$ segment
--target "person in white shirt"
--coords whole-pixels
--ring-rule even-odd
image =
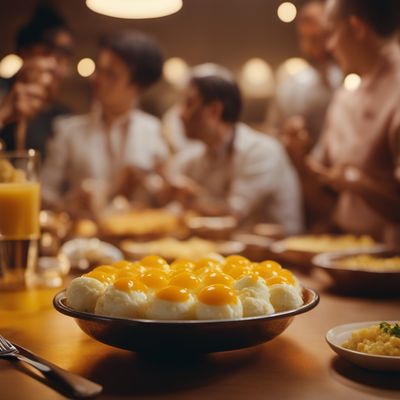
[[[55,135],[48,149],[48,157],[44,165],[42,176],[44,205],[55,207],[60,206],[69,210],[91,210],[90,190],[94,191],[91,196],[104,197],[106,202],[119,194],[130,196],[132,191],[140,186],[145,175],[155,169],[157,164],[163,161],[167,155],[167,148],[162,138],[158,119],[141,111],[136,108],[138,100],[143,91],[159,79],[161,75],[163,62],[159,48],[151,39],[141,33],[125,31],[104,37],[100,44],[100,48],[92,81],[95,104],[90,114],[59,119],[55,125]]]
[[[165,136],[167,139],[173,153],[176,153],[183,150],[192,145],[202,146],[202,141],[190,139],[186,136],[184,127],[180,115],[180,101],[179,101],[167,110],[162,117],[162,124]],[[232,79],[233,77],[231,72],[226,68],[220,65],[213,63],[202,63],[191,68],[182,86],[182,90],[188,83],[192,77],[202,77],[212,75],[216,75]]]
[[[277,87],[276,94],[268,110],[267,125],[279,131],[285,128],[285,124],[292,118],[302,117],[309,132],[312,146],[318,140],[323,128],[326,112],[335,90],[341,85],[343,77],[342,72],[332,58],[326,47],[326,32],[324,22],[324,0],[310,0],[299,10],[296,27],[300,51],[308,63],[307,67],[282,81]]]
[[[177,154],[168,167],[167,178],[173,188],[179,190],[180,199],[186,202],[186,206],[207,215],[222,215],[233,214],[243,222],[254,220],[281,224],[287,234],[298,233],[302,228],[302,211],[300,190],[296,173],[280,143],[275,139],[255,131],[238,120],[241,109],[241,96],[237,84],[232,80],[216,75],[209,75],[202,77],[193,77],[188,86],[181,114],[182,121],[188,138],[200,140],[205,146],[193,146]]]

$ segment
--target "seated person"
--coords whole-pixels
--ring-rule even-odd
[[[322,221],[330,221],[332,230],[356,234],[368,234],[380,241],[400,245],[400,50],[396,38],[399,28],[400,4],[397,0],[329,0],[326,11],[329,31],[328,45],[340,64],[345,73],[357,73],[361,78],[361,85],[354,92],[342,88],[336,93],[328,111],[325,127],[318,146],[306,157],[307,132],[301,124],[287,132],[288,149],[292,154],[302,178],[305,200]],[[328,203],[333,207],[329,210],[320,208]]]
[[[76,209],[90,212],[90,186],[97,201],[102,197],[105,203],[121,192],[137,188],[139,182],[147,172],[153,171],[157,164],[167,156],[167,150],[160,132],[160,123],[156,118],[136,109],[140,94],[160,78],[162,70],[162,57],[158,46],[148,37],[140,33],[126,31],[112,34],[103,38],[101,42],[94,75],[92,79],[94,97],[96,101],[91,113],[85,115],[60,118],[55,125],[55,136],[48,149],[48,158],[44,164],[42,177],[44,203],[52,207],[61,207],[72,212]],[[95,185],[85,185],[93,181]]]
[[[72,35],[64,20],[53,8],[46,4],[41,4],[37,8],[32,19],[19,30],[16,41],[17,51],[23,60],[23,66],[16,76],[2,82],[4,86],[2,100],[3,117],[0,116],[0,136],[6,150],[16,150],[16,148],[31,148],[40,152],[41,156],[45,157],[46,144],[52,134],[52,125],[55,118],[69,112],[68,108],[56,100],[60,84],[69,74],[72,51]],[[10,110],[8,106],[15,101],[16,96],[21,98],[20,113],[8,115]],[[27,124],[23,123],[23,129],[19,123],[28,119]]]
[[[181,114],[181,118],[188,138],[201,141],[205,146],[190,146],[184,151],[177,154],[168,167],[166,178],[188,208],[195,209],[206,215],[222,215],[233,214],[244,222],[254,219],[261,221],[281,224],[287,234],[296,233],[302,229],[302,215],[300,191],[297,176],[282,146],[273,138],[254,131],[249,126],[238,122],[241,106],[241,96],[237,84],[230,79],[215,74],[202,77],[193,77],[188,86]]]
[[[168,142],[172,152],[175,153],[183,150],[190,145],[202,145],[201,141],[190,139],[185,135],[185,130],[180,115],[180,101],[179,101],[167,110],[162,117],[162,123],[164,134]],[[211,63],[205,63],[192,67],[186,79],[188,82],[191,77],[203,77],[211,75],[216,75],[232,79],[232,73],[227,69],[217,64]],[[187,82],[182,86],[186,86]]]

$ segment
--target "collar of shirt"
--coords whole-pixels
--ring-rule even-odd
[[[376,82],[379,82],[380,78],[384,75],[386,70],[392,68],[390,67],[396,64],[397,66],[400,59],[400,48],[398,44],[393,42],[391,42],[384,46],[381,51],[381,55],[372,70],[364,76],[362,78],[360,89],[369,90],[373,90]]]
[[[115,129],[121,129],[121,127],[131,124],[133,120],[135,113],[136,108],[132,108],[123,114],[118,117],[112,124],[109,129],[112,131]],[[104,130],[105,126],[103,119],[103,114],[101,105],[99,103],[95,103],[92,107],[91,112],[91,118],[93,125],[97,126]]]
[[[206,151],[207,156],[210,161],[212,160],[216,161],[225,160],[231,157],[233,153],[234,149],[234,145],[236,133],[236,129],[234,126],[230,135],[225,135],[221,144],[217,148],[213,149],[207,148],[207,153]]]

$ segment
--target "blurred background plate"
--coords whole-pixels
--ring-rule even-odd
[[[78,272],[82,273],[84,271],[103,264],[108,264],[123,259],[123,254],[119,249],[112,245],[95,238],[77,238],[64,243],[61,247],[60,254],[68,259],[72,269],[74,269]]]
[[[320,235],[306,235],[292,236],[282,240],[272,243],[270,247],[270,251],[276,257],[278,261],[296,266],[302,266],[308,268],[312,266],[312,260],[314,256],[321,253],[341,251],[352,251],[374,249],[384,249],[384,247],[375,242],[369,236],[337,235],[324,234]]]
[[[400,297],[400,264],[397,269],[388,267],[385,267],[386,262],[381,260],[398,258],[397,264],[400,260],[400,251],[391,251],[378,246],[378,248],[362,251],[343,252],[323,253],[316,256],[312,259],[313,265],[327,273],[331,278],[336,288],[342,291],[353,293],[363,293],[371,295],[380,294]],[[372,257],[371,260],[375,260],[374,264],[379,264],[372,269],[369,257]],[[345,260],[349,266],[342,265]]]
[[[223,216],[215,217],[192,215],[187,215],[184,219],[185,224],[190,231],[191,235],[212,240],[226,240],[230,238],[232,234],[238,226],[238,221],[235,217],[231,216]]]
[[[192,321],[160,321],[127,319],[112,317],[106,317],[84,312],[77,312],[65,305],[65,291],[58,293],[53,300],[54,307],[60,312],[75,319],[80,328],[87,334],[96,340],[115,347],[133,351],[163,354],[188,352],[197,353],[218,352],[238,349],[257,345],[270,340],[282,333],[289,325],[295,316],[306,312],[314,308],[319,302],[318,293],[311,289],[303,288],[304,305],[294,310],[274,314],[263,317],[244,318],[236,320]]]
[[[181,216],[166,209],[137,209],[127,211],[108,214],[101,217],[98,222],[99,226],[99,233],[102,238],[117,238],[120,240],[124,238],[134,238],[137,240],[148,240],[161,237],[168,235],[187,236],[187,230],[183,223]]]
[[[176,259],[186,259],[197,260],[213,254],[229,255],[242,253],[245,247],[243,243],[232,241],[213,241],[196,237],[193,237],[187,240],[180,240],[169,237],[147,242],[139,242],[131,240],[125,240],[121,242],[119,246],[123,252],[126,258],[134,260],[140,259],[150,254],[155,254],[164,258],[168,261],[172,261]]]

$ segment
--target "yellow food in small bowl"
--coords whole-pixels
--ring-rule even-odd
[[[344,342],[342,346],[347,349],[372,355],[395,356],[400,356],[400,327],[399,323],[395,323],[391,324],[386,322],[383,322],[378,325],[375,325],[352,332],[351,338]]]

